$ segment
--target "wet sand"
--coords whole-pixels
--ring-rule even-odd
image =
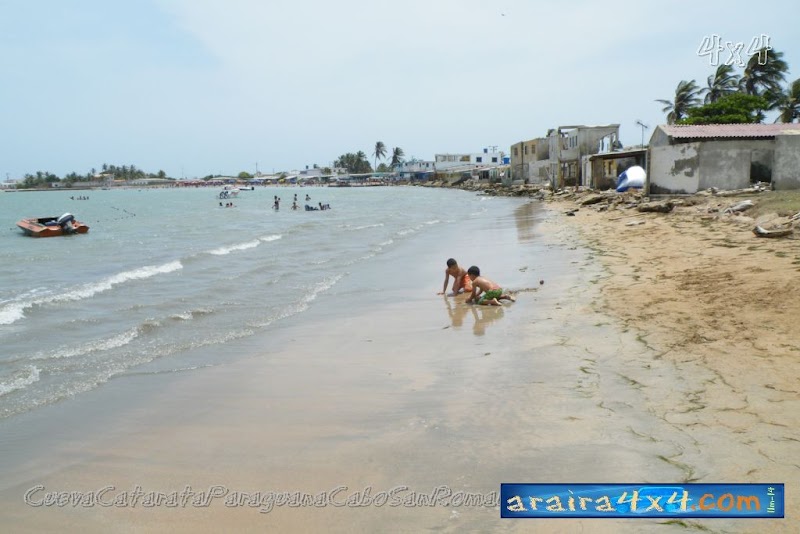
[[[670,523],[663,520],[499,520],[499,506],[376,506],[276,507],[225,506],[223,497],[206,506],[34,507],[23,504],[22,495],[37,483],[46,487],[33,498],[52,491],[90,491],[113,485],[105,499],[141,486],[143,492],[204,491],[219,485],[229,492],[331,492],[340,504],[355,492],[431,493],[438,487],[484,495],[499,491],[500,482],[797,482],[789,457],[797,451],[791,381],[769,373],[766,353],[759,362],[766,384],[732,373],[717,377],[685,348],[666,353],[656,332],[636,328],[615,295],[639,296],[604,257],[583,246],[577,230],[556,213],[540,224],[535,203],[521,204],[506,227],[487,228],[485,236],[463,235],[463,243],[448,243],[447,250],[474,250],[473,238],[482,236],[488,274],[520,291],[516,303],[499,308],[479,308],[438,296],[441,269],[421,264],[430,292],[409,297],[408,286],[387,289],[400,298],[374,307],[367,302],[315,314],[301,325],[289,326],[241,348],[253,356],[198,372],[149,377],[130,376],[27,420],[29,426],[10,425],[20,443],[32,439],[31,453],[16,449],[17,465],[4,464],[0,512],[9,531],[252,532],[500,531],[679,532],[694,523],[712,531],[749,532],[764,522],[719,520]],[[54,417],[78,418],[82,412],[94,422],[79,432],[46,433]],[[789,519],[769,522],[770,530],[788,532]],[[441,250],[442,244],[428,243],[418,254]],[[545,245],[532,255],[532,240]]]

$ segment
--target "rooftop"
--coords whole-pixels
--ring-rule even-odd
[[[800,134],[800,124],[778,123],[780,124],[726,124],[704,125],[660,125],[666,134],[675,139],[718,138],[768,138],[783,134]]]

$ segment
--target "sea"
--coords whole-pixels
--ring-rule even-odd
[[[301,324],[315,312],[346,315],[348,307],[404,300],[430,301],[442,287],[447,257],[477,258],[520,290],[531,282],[523,272],[546,253],[535,240],[534,224],[540,208],[528,199],[484,196],[473,192],[409,186],[386,187],[265,187],[241,191],[237,198],[219,200],[217,188],[114,189],[85,191],[81,190],[0,193],[0,330],[0,421],[64,401],[100,387],[114,387],[114,378],[135,374],[190,373],[252,355],[256,347],[266,354],[281,327]],[[38,239],[27,237],[14,225],[19,218],[58,216],[68,212],[91,227],[87,234]],[[508,238],[522,243],[513,259],[492,257],[490,241]],[[301,206],[322,202],[332,209],[306,212]],[[302,209],[290,210],[295,194]],[[275,195],[281,198],[279,211],[272,208]]]

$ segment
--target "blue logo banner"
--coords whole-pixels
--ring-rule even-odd
[[[723,484],[587,484],[583,483],[549,484],[523,484],[503,483],[501,487],[501,518],[678,518],[784,518],[784,484],[741,484],[737,483]]]

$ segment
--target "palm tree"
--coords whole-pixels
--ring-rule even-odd
[[[356,173],[362,173],[373,172],[369,165],[366,155],[363,151],[358,151],[356,154],[356,160],[355,164],[356,168]]]
[[[381,140],[375,143],[375,147],[373,155],[375,159],[375,164],[374,166],[377,171],[377,161],[384,158],[386,154],[386,146]]]
[[[689,108],[697,106],[700,102],[699,93],[700,89],[697,85],[695,80],[688,81],[682,80],[677,86],[675,94],[674,101],[660,99],[655,101],[665,105],[661,112],[668,112],[667,119],[668,124],[674,124],[685,116]]]
[[[404,153],[402,149],[398,147],[394,147],[392,151],[391,167],[395,167],[402,163],[404,157]]]
[[[740,76],[735,74],[733,65],[721,64],[717,69],[714,75],[707,77],[707,87],[702,89],[700,93],[705,93],[704,102],[706,104],[715,102],[721,97],[736,92],[739,85]]]
[[[777,107],[780,113],[776,122],[791,123],[796,119],[800,119],[800,78],[790,84],[779,100]]]
[[[749,58],[740,81],[740,89],[747,94],[767,97],[769,109],[773,109],[778,105],[778,101],[783,93],[781,83],[785,81],[785,75],[788,70],[788,64],[782,60],[783,54],[772,49],[762,48]]]

